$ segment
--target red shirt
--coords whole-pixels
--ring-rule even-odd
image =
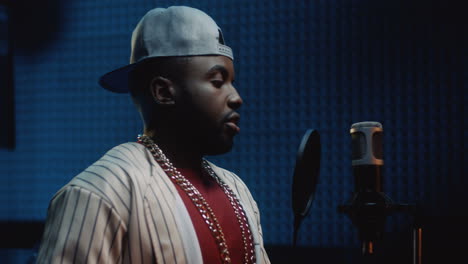
[[[179,172],[194,185],[205,199],[213,211],[220,225],[225,237],[232,263],[244,263],[244,258],[245,254],[244,245],[239,224],[233,208],[227,196],[222,189],[213,178],[206,173],[193,169],[178,168]],[[221,263],[220,252],[211,232],[195,206],[186,193],[176,184],[178,191],[182,198],[190,215],[196,231],[200,246],[204,263],[214,264],[215,263]]]

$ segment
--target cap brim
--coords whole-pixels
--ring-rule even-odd
[[[99,80],[99,84],[104,88],[112,92],[119,93],[129,93],[129,76],[131,72],[136,68],[137,63],[133,63],[102,75]]]

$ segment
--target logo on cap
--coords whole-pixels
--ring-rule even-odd
[[[219,34],[218,39],[219,43],[225,45],[224,39],[223,36],[221,29],[218,28],[218,32]]]

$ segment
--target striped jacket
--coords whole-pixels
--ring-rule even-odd
[[[137,143],[126,143],[113,148],[100,159],[75,177],[55,194],[49,205],[45,228],[38,255],[38,263],[190,263],[202,263],[202,257],[196,233],[187,210],[175,186],[145,147]],[[257,205],[245,184],[234,174],[210,163],[213,169],[222,180],[229,185],[238,197],[247,215],[253,236],[257,263],[270,263],[263,244],[259,213]]]

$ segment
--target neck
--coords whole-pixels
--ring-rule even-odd
[[[144,134],[152,139],[159,147],[173,165],[178,168],[200,169],[203,156],[197,149],[193,142],[185,136],[178,134],[177,132],[160,130],[156,131],[153,129],[145,129]]]

